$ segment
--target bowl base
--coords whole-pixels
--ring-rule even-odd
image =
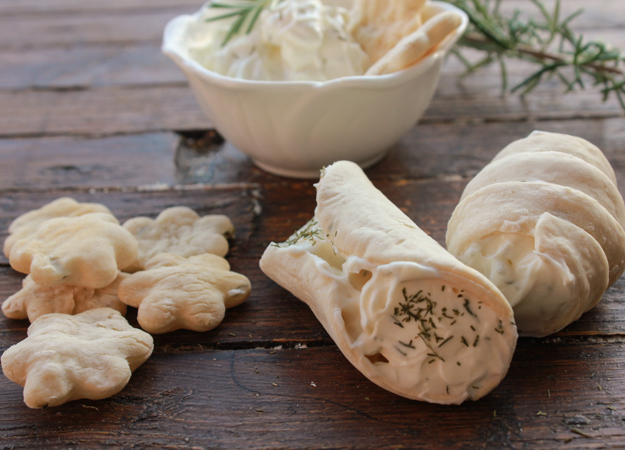
[[[302,170],[288,169],[263,163],[251,157],[252,162],[258,167],[267,172],[277,175],[289,178],[310,179],[319,179],[321,168],[313,170]],[[378,154],[371,158],[361,161],[353,161],[356,163],[363,169],[367,169],[377,163],[387,155],[388,151],[385,151],[380,154]]]

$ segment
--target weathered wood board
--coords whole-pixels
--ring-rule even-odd
[[[11,411],[12,418],[2,424],[3,442],[10,442],[13,448],[64,448],[69,446],[90,447],[94,444],[146,448],[373,448],[379,449],[416,448],[563,448],[621,448],[625,425],[622,363],[625,358],[622,340],[521,340],[508,376],[496,390],[481,400],[451,407],[414,402],[391,394],[372,384],[351,366],[334,346],[294,349],[208,350],[159,352],[138,369],[125,390],[117,396],[99,402],[83,400],[55,408],[32,410],[19,406],[21,390],[4,378],[0,380],[1,390],[0,411]]]
[[[180,331],[155,337],[155,352],[120,394],[102,401],[78,401],[54,408],[32,411],[23,404],[21,388],[0,375],[0,448],[321,448],[493,448],[625,448],[625,381],[621,370],[625,362],[625,279],[621,279],[607,292],[599,306],[553,337],[542,339],[521,339],[508,375],[497,389],[481,400],[449,408],[403,399],[374,386],[347,362],[307,306],[261,274],[257,261],[269,242],[283,240],[310,218],[315,206],[314,180],[288,180],[264,173],[212,131],[178,68],[159,51],[163,26],[172,17],[199,9],[197,0],[114,0],[98,2],[67,0],[0,0],[0,240],[5,238],[8,225],[17,216],[61,196],[105,203],[121,221],[137,215],[155,216],[166,207],[185,204],[203,214],[229,214],[238,229],[228,259],[233,269],[247,275],[254,285],[249,301],[228,311],[222,325],[207,333]],[[592,141],[604,151],[616,171],[621,191],[625,193],[625,116],[614,99],[604,104],[593,90],[562,96],[562,88],[553,80],[524,98],[499,94],[500,73],[496,66],[459,81],[462,66],[452,57],[444,69],[435,98],[422,122],[390,149],[388,157],[367,172],[374,184],[438,242],[444,243],[446,224],[466,183],[504,146],[536,129],[574,134]],[[562,2],[563,16],[584,6],[585,12],[573,25],[585,35],[625,47],[624,19],[621,2],[605,0],[590,5],[582,0]],[[25,338],[28,322],[0,318],[0,352]],[[24,275],[12,271],[5,256],[0,256],[0,301],[18,290]],[[504,0],[502,9],[530,12],[536,8],[525,0]],[[530,68],[513,62],[508,68],[511,84],[522,80]],[[138,327],[135,309],[128,312],[129,322]]]

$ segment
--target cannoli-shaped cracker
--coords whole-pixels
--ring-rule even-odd
[[[621,276],[625,267],[625,206],[616,185],[614,172],[602,152],[589,142],[573,136],[536,131],[526,138],[514,142],[505,148],[468,184],[448,226],[447,249],[462,261],[489,277],[505,295],[513,308],[520,335],[540,337],[559,331],[596,305],[607,288]]]
[[[310,306],[315,315],[350,362],[368,378],[383,388],[409,398],[444,404],[458,404],[467,399],[477,400],[497,386],[508,370],[517,339],[511,308],[497,288],[481,274],[461,263],[425,233],[373,186],[359,167],[352,162],[340,161],[325,169],[317,188],[317,207],[314,219],[283,243],[269,245],[260,262],[261,269],[271,278]]]

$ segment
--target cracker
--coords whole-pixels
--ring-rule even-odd
[[[437,47],[443,41],[460,26],[462,19],[457,13],[451,11],[447,11],[436,15],[425,23],[422,27],[400,40],[396,45],[369,68],[365,75],[381,75],[396,72],[407,68],[415,64],[425,57],[433,52]]]
[[[421,18],[421,12],[427,0],[356,0],[351,11],[349,30],[356,40],[369,56],[372,63],[376,62],[392,49],[406,36],[410,35],[422,25]]]
[[[123,226],[135,236],[139,244],[139,251],[137,260],[126,271],[133,272],[143,269],[148,260],[161,253],[170,253],[185,257],[206,253],[214,254],[222,257],[226,255],[229,249],[227,238],[234,236],[234,226],[228,217],[221,215],[209,215],[201,217],[190,208],[181,206],[164,209],[155,220],[145,217],[136,217],[125,222]]]
[[[133,235],[121,226],[113,216],[107,213],[92,213],[74,217],[62,217],[45,220],[32,235],[18,241],[12,246],[9,256],[10,265],[17,271],[31,275],[33,280],[39,285],[54,286],[62,284],[97,289],[104,288],[112,283],[118,275],[119,270],[131,264],[137,257],[138,244]]]
[[[106,206],[95,203],[80,203],[71,198],[60,198],[38,209],[30,211],[20,216],[13,221],[9,227],[9,237],[5,240],[3,252],[8,259],[11,249],[16,242],[29,236],[36,232],[43,222],[50,219],[62,217],[77,217],[82,215],[96,212],[112,214]]]
[[[28,328],[28,338],[4,351],[1,359],[3,372],[10,380],[23,386],[25,403],[31,408],[40,408],[57,406],[76,399],[101,399],[109,397],[121,391],[128,382],[132,372],[148,359],[153,350],[153,340],[150,335],[129,325],[119,312],[109,308],[98,308],[77,315],[57,314],[48,314],[39,318]]]
[[[234,307],[246,300],[251,290],[251,284],[245,276],[230,271],[230,266],[226,260],[218,256],[210,254],[197,255],[187,258],[165,253],[152,258],[146,265],[146,270],[134,274],[122,282],[118,292],[121,300],[130,306],[138,308],[138,321],[143,329],[153,334],[165,333],[179,329],[187,329],[197,331],[207,331],[219,325],[224,318],[226,308]]]

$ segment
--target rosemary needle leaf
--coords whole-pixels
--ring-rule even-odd
[[[537,66],[534,72],[510,88],[510,92],[519,92],[523,95],[528,93],[545,80],[557,79],[565,86],[565,93],[579,88],[584,90],[588,84],[596,87],[606,101],[613,93],[625,110],[625,71],[621,68],[625,62],[625,53],[602,42],[587,40],[570,29],[570,23],[584,11],[579,9],[561,20],[561,0],[557,0],[551,12],[541,0],[530,0],[537,10],[536,16],[525,19],[519,10],[505,16],[498,7],[502,1],[498,0],[493,4],[488,0],[445,0],[465,11],[470,18],[470,25],[465,34],[459,42],[459,46],[478,50],[481,54],[476,62],[472,62],[458,49],[451,53],[458,57],[466,69],[462,76],[470,74],[480,68],[496,62],[500,65],[502,80],[502,90],[508,90],[508,76],[505,64],[507,60],[525,61]]]
[[[263,9],[264,9],[262,4],[255,7],[256,10],[251,19],[248,27],[246,33],[250,34],[259,16]]]
[[[215,8],[230,9],[234,11],[206,19],[207,23],[229,18],[236,18],[231,25],[222,43],[223,47],[236,35],[240,32],[244,24],[249,20],[246,29],[246,34],[251,33],[262,11],[266,8],[275,3],[283,0],[238,0],[231,3],[211,3],[208,8]]]
[[[234,12],[228,13],[222,15],[216,16],[209,18],[205,19],[206,22],[218,21],[219,20],[225,19],[231,17],[239,16],[240,14],[239,10]]]

